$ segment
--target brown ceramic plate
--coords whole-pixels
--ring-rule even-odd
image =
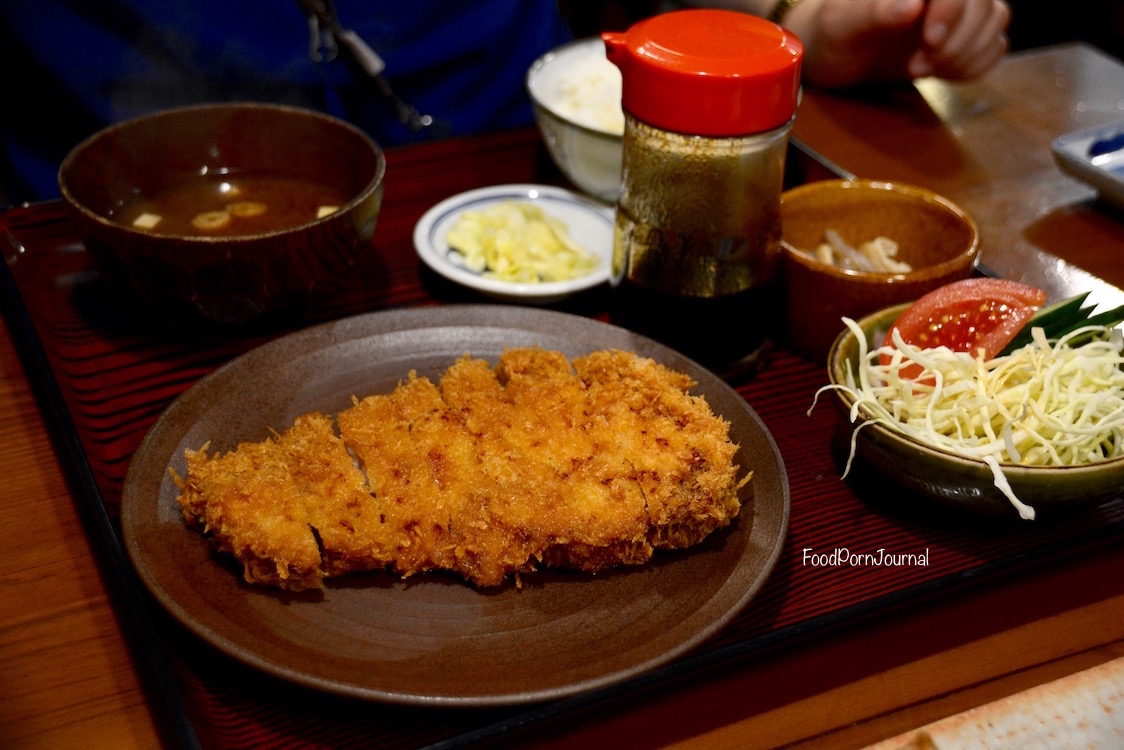
[[[135,454],[126,479],[121,518],[127,550],[142,580],[173,616],[215,648],[277,677],[338,694],[403,704],[484,706],[522,703],[560,697],[621,681],[684,654],[721,628],[752,599],[776,563],[789,522],[789,493],[783,463],[770,434],[743,398],[713,374],[668,348],[617,327],[564,313],[511,306],[472,305],[373,313],[307,329],[254,350],[200,381],[163,413]],[[183,451],[210,440],[212,449],[228,450],[241,440],[259,440],[311,409],[337,413],[353,396],[390,391],[411,369],[434,378],[465,352],[493,360],[506,347],[532,345],[559,350],[572,357],[600,348],[625,348],[691,374],[715,411],[730,421],[732,437],[740,444],[739,463],[755,472],[743,495],[744,511],[734,523],[691,551],[662,555],[650,565],[596,575],[544,571],[524,577],[523,587],[482,592],[451,576],[427,575],[402,580],[380,572],[332,580],[317,594],[288,594],[244,584],[235,569],[211,554],[203,538],[183,525],[168,467],[184,472]]]

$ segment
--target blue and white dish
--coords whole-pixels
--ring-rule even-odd
[[[1052,150],[1056,163],[1064,171],[1095,188],[1104,201],[1124,209],[1124,121],[1087,129],[1063,135],[1052,142]]]
[[[512,184],[477,189],[456,195],[437,204],[424,214],[415,227],[414,244],[421,260],[433,270],[448,279],[476,290],[495,299],[534,304],[548,304],[559,301],[578,292],[606,283],[609,279],[615,209],[568,190],[552,186],[528,184]],[[531,283],[509,282],[486,277],[466,267],[460,254],[449,247],[446,237],[450,229],[465,211],[483,211],[494,205],[508,200],[530,201],[540,206],[543,212],[560,220],[566,225],[571,239],[598,257],[599,265],[591,274],[566,281]]]

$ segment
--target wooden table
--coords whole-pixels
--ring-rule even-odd
[[[652,746],[680,743],[683,747],[857,747],[1124,654],[1124,550],[1096,552],[1036,571],[1033,576],[982,583],[962,595],[925,602],[835,629],[831,635],[748,657],[669,691],[639,691],[529,731],[519,742],[543,747]],[[985,240],[983,262],[1000,274],[1044,284],[1054,292],[1095,287],[1098,300],[1115,300],[1121,293],[1094,277],[1124,288],[1124,228],[1119,215],[1094,202],[1091,190],[1059,173],[1049,156],[1049,140],[1067,131],[1122,118],[1124,66],[1077,44],[1014,55],[982,83],[959,87],[927,82],[914,87],[854,97],[807,91],[793,135],[847,172],[926,185],[963,204],[979,221]],[[66,445],[42,414],[43,396],[12,339],[12,318],[6,317],[0,337],[0,523],[0,608],[0,745],[8,747],[157,747],[169,741],[161,702],[138,666],[116,590],[89,523],[76,508]],[[388,186],[405,203],[412,185]],[[482,159],[479,172],[464,179],[487,180],[487,166]]]

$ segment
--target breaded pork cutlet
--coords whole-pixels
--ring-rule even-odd
[[[392,393],[365,398],[338,416],[341,436],[360,460],[395,538],[400,541],[394,569],[405,575],[436,569],[453,570],[480,586],[498,585],[511,576],[548,564],[590,570],[650,559],[643,498],[626,465],[607,466],[603,447],[589,439],[590,416],[584,387],[563,355],[535,349],[518,349],[503,354],[495,370],[484,360],[466,357],[453,364],[440,380],[439,389],[426,379],[412,377]]]
[[[691,378],[627,352],[603,351],[570,362],[563,354],[532,347],[504,351],[494,368],[480,358],[460,357],[435,384],[412,373],[390,393],[358,399],[338,416],[339,438],[332,431],[330,417],[309,415],[266,443],[246,444],[221,457],[188,451],[188,478],[179,482],[185,515],[244,563],[248,581],[294,588],[317,586],[322,577],[387,566],[403,576],[433,570],[453,571],[479,586],[491,586],[540,567],[562,567],[588,571],[647,562],[656,549],[691,547],[740,513],[738,469],[727,423],[712,413],[703,398],[690,395]]]
[[[704,398],[688,393],[694,384],[688,376],[671,370],[653,361],[620,351],[602,350],[574,360],[574,368],[586,387],[593,411],[605,417],[616,460],[629,463],[645,499],[649,542],[655,549],[679,549],[695,545],[715,530],[725,526],[740,512],[739,490],[749,477],[738,480],[739,467],[733,462],[738,447],[728,438],[729,424],[713,413]]]
[[[612,426],[593,407],[586,388],[562,353],[531,348],[505,351],[494,370],[502,389],[504,405],[511,415],[504,421],[487,421],[477,414],[474,429],[479,435],[480,452],[490,477],[506,490],[492,509],[493,520],[524,538],[535,551],[535,559],[548,566],[594,571],[617,565],[642,563],[650,559],[644,499],[627,459],[613,449]]]
[[[396,541],[395,570],[405,576],[436,569],[463,571],[466,577],[483,585],[497,584],[527,556],[518,550],[519,542],[483,520],[494,490],[480,470],[475,437],[465,428],[462,410],[450,408],[433,382],[412,375],[391,393],[366,397],[338,416],[341,436],[358,458],[381,505],[389,535]]]
[[[298,418],[286,432],[261,442],[247,442],[224,454],[208,455],[206,445],[197,451],[186,450],[187,478],[174,476],[181,491],[178,499],[188,523],[200,529],[218,550],[229,553],[242,565],[245,581],[298,590],[320,588],[322,577],[384,567],[392,560],[378,506],[327,415],[312,414]]]

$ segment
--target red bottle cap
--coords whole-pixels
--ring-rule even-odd
[[[608,57],[623,73],[623,108],[644,123],[669,131],[708,136],[739,136],[772,130],[788,122],[795,113],[798,99],[803,46],[799,39],[781,27],[752,15],[733,11],[699,9],[664,13],[642,20],[625,32],[603,32]]]

